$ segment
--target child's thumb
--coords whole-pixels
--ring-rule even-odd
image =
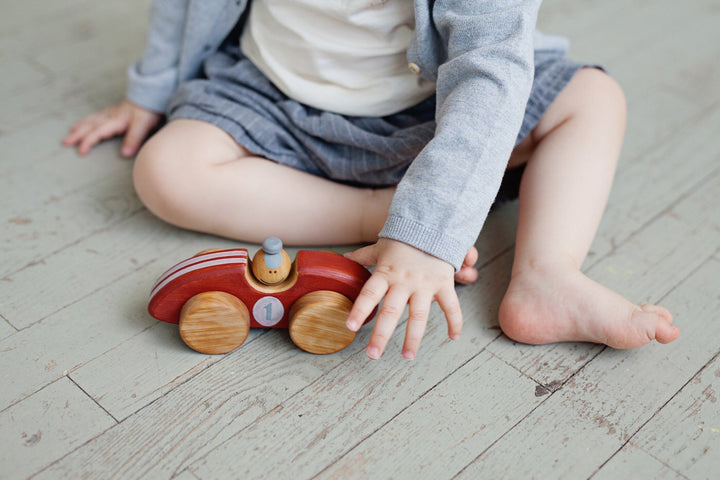
[[[377,261],[377,244],[371,244],[373,245],[366,246],[352,252],[346,253],[344,256],[359,263],[364,266],[372,266],[376,265]]]

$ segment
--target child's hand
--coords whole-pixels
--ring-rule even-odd
[[[162,115],[146,109],[125,100],[117,104],[106,108],[79,121],[71,128],[71,132],[63,139],[63,144],[70,146],[77,146],[79,155],[85,155],[97,144],[101,141],[119,135],[125,134],[121,152],[123,156],[129,157],[134,155],[148,135],[161,119]]]
[[[374,308],[385,298],[377,318],[369,344],[366,351],[370,358],[377,359],[381,356],[404,311],[405,306],[409,304],[409,314],[403,351],[403,355],[407,360],[415,357],[425,330],[432,301],[437,300],[447,319],[449,336],[453,339],[458,339],[462,325],[462,312],[454,287],[454,269],[450,264],[401,242],[382,238],[376,244],[356,250],[346,256],[366,266],[376,265],[374,272],[369,280],[365,283],[350,312],[347,322],[349,330],[357,331]]]

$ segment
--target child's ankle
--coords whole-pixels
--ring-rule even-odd
[[[516,256],[512,269],[511,277],[515,277],[519,275],[528,275],[526,274],[542,275],[550,273],[567,272],[579,272],[582,262],[576,259],[572,255],[566,254],[548,254],[546,255],[538,255],[526,258]]]

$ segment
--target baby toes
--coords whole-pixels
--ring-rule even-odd
[[[673,319],[672,315],[666,308],[659,306],[651,304],[645,304],[640,307],[642,311],[647,312],[654,313],[659,315],[665,318],[668,322],[672,323]]]
[[[669,343],[673,341],[678,338],[680,334],[680,330],[676,327],[666,322],[658,325],[655,336],[656,340],[660,343],[664,344]]]
[[[665,308],[648,305],[644,305],[640,311],[636,311],[633,315],[632,322],[641,330],[645,332],[646,338],[641,340],[641,342],[638,346],[653,340],[663,344],[669,343],[678,338],[680,333],[679,329],[671,324],[672,316]]]

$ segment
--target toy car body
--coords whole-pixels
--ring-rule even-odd
[[[245,339],[250,327],[263,328],[289,328],[292,339],[300,348],[313,353],[330,353],[346,347],[356,335],[344,326],[351,306],[370,274],[362,265],[333,252],[303,250],[299,251],[286,279],[275,285],[264,285],[253,275],[247,249],[228,249],[202,252],[173,266],[160,277],[152,289],[148,309],[151,315],[161,321],[180,324],[180,331],[184,341],[193,349],[206,353],[225,353],[238,347]]]

